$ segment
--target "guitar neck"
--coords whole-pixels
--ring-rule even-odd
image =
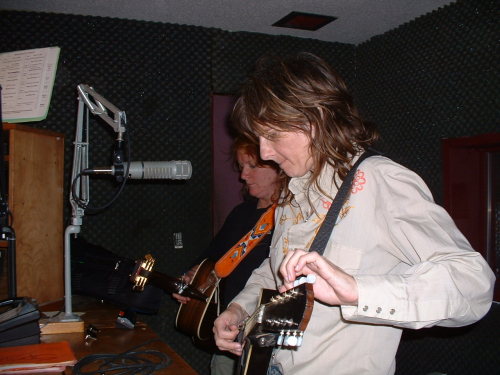
[[[171,292],[173,286],[178,289],[182,283],[181,280],[172,277],[156,271],[151,271],[148,277],[148,282],[153,285],[157,286],[167,292]]]
[[[150,254],[146,254],[145,259],[146,260],[136,261],[136,266],[130,277],[133,284],[133,291],[143,291],[147,282],[162,289],[169,294],[174,293],[180,294],[180,295],[205,301],[210,297],[204,294],[205,290],[197,288],[185,283],[179,278],[175,278],[159,272],[152,270],[155,260]]]
[[[175,278],[156,271],[151,271],[148,277],[148,281],[152,284],[162,289],[168,293],[175,293],[180,294],[187,297],[193,298],[204,301],[207,299],[207,296],[197,289],[194,288],[183,282],[178,278]]]

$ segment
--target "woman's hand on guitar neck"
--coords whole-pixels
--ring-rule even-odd
[[[356,281],[353,276],[349,275],[340,268],[327,259],[316,252],[307,252],[303,250],[296,249],[288,252],[283,261],[280,267],[280,272],[284,280],[284,285],[280,288],[280,292],[283,292],[294,287],[294,281],[301,276],[306,276],[310,274],[316,275],[316,280],[313,285],[315,299],[331,305],[357,305],[358,301],[358,289]]]
[[[199,265],[195,265],[187,272],[181,276],[181,281],[182,279],[183,283],[188,284],[190,283],[199,267]],[[183,304],[186,304],[190,299],[189,297],[183,296],[177,293],[173,293],[172,296],[175,299],[179,302]]]
[[[182,304],[185,304],[190,301],[190,298],[188,297],[183,296],[173,292],[172,297]]]
[[[227,351],[239,356],[242,354],[242,345],[235,340],[239,332],[238,326],[248,315],[241,306],[233,302],[224,312],[220,314],[218,318],[215,320],[213,329],[216,345],[220,350]]]

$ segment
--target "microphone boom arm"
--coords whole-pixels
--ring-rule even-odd
[[[87,205],[89,201],[89,177],[81,173],[88,168],[89,140],[89,112],[102,118],[117,134],[117,141],[123,141],[123,135],[125,131],[126,116],[125,112],[119,109],[88,85],[82,84],[77,86],[79,104],[78,109],[77,125],[74,146],[74,151],[73,166],[71,178],[71,184],[76,183],[75,189],[70,189],[70,201],[72,208],[72,225],[81,225],[84,212],[83,206]],[[114,116],[113,118],[109,116],[108,110],[112,112]],[[76,199],[78,197],[80,203],[79,205]],[[72,194],[76,192],[76,197]],[[78,177],[80,179],[77,184]]]
[[[70,183],[70,188],[69,197],[72,208],[72,213],[71,224],[66,228],[64,240],[65,298],[65,314],[61,319],[62,323],[82,320],[72,312],[71,266],[71,234],[79,234],[85,209],[89,201],[89,176],[81,173],[88,168],[89,140],[89,112],[102,118],[107,124],[111,126],[117,135],[117,141],[123,141],[123,135],[125,131],[126,117],[125,112],[120,110],[89,86],[84,84],[77,85],[79,105],[78,104],[77,124],[74,145],[74,150],[72,172]],[[108,110],[114,114],[113,118],[108,114]]]
[[[87,106],[91,113],[99,116],[111,126],[116,133],[118,133],[118,139],[123,140],[123,134],[126,130],[124,125],[121,122],[126,123],[126,114],[98,93],[91,87],[81,83],[77,88],[79,96],[79,100],[83,101]],[[107,109],[114,113],[114,118],[111,118],[108,114]],[[93,98],[94,102],[91,100],[90,96]]]

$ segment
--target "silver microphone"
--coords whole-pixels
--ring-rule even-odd
[[[190,179],[192,174],[192,167],[190,161],[134,161],[130,163],[128,179],[172,179],[177,180],[186,179]],[[127,168],[127,163],[123,163],[125,172]]]
[[[173,179],[175,180],[190,179],[192,174],[192,167],[190,161],[132,161],[130,163],[128,179]],[[123,175],[124,171],[126,171],[128,163],[124,161],[123,167],[115,168],[115,166],[107,167],[98,167],[86,169],[81,173],[85,174],[96,174]]]

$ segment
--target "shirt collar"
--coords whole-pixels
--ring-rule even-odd
[[[320,198],[326,199],[330,201],[334,198],[338,190],[337,186],[341,185],[342,181],[336,175],[337,184],[335,184],[334,177],[334,168],[327,164],[325,164],[320,174],[318,179],[321,190],[329,194],[331,198],[326,198],[324,194],[321,194],[315,184],[312,184],[309,189],[307,188],[312,174],[309,170],[303,177],[294,177],[290,179],[289,188],[300,205],[303,198],[308,198],[312,202]],[[356,162],[362,152],[362,151],[353,157],[352,164]]]

